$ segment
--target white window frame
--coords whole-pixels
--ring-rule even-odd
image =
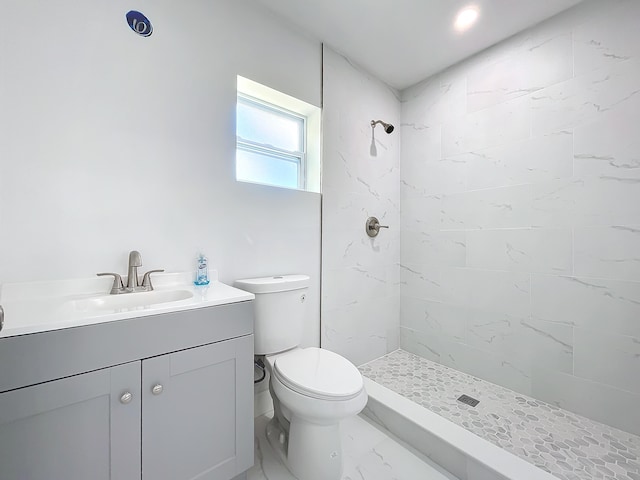
[[[301,151],[293,151],[282,149],[272,145],[256,142],[249,139],[243,138],[237,135],[236,142],[236,150],[240,150],[257,153],[298,164],[298,176],[297,189],[305,190],[307,186],[307,117],[303,115],[246,94],[238,92],[237,97],[238,104],[243,103],[256,107],[275,114],[279,116],[291,118],[301,122]],[[281,188],[290,188],[282,185],[267,184]]]

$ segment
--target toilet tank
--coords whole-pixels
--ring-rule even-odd
[[[307,294],[310,278],[305,275],[285,275],[239,280],[234,283],[236,287],[255,294],[254,354],[259,355],[271,354],[294,348],[300,344],[302,337],[304,322],[307,317]]]

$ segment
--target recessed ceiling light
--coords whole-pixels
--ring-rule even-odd
[[[460,10],[456,17],[454,24],[454,28],[459,32],[463,32],[470,28],[477,20],[479,16],[479,8],[476,6],[468,6]]]

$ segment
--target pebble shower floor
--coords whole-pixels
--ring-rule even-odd
[[[543,402],[403,351],[398,350],[359,367],[363,375],[453,422],[563,480],[640,480],[640,437],[588,419]],[[465,393],[481,401],[475,408],[456,400]]]

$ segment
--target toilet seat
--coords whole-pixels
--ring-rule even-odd
[[[362,375],[354,365],[342,356],[330,351],[314,347],[298,349],[280,356],[274,361],[273,372],[275,377],[286,387],[302,395],[318,399],[336,401],[353,399],[360,395],[364,387]]]

